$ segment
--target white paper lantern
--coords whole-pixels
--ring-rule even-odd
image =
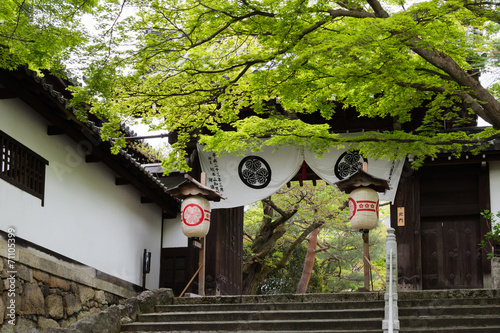
[[[181,205],[182,232],[188,237],[203,237],[207,235],[210,225],[210,205],[208,200],[200,196],[192,196],[184,199]]]
[[[366,229],[370,230],[375,228],[377,225],[379,217],[379,200],[378,193],[374,190],[367,187],[361,187],[351,192],[349,199],[349,205],[350,219],[352,227],[357,230]]]

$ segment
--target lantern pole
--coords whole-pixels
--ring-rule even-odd
[[[206,236],[204,237],[200,237],[200,241],[201,247],[199,251],[199,265],[198,286],[198,294],[201,296],[205,296],[205,271],[206,243]],[[206,174],[205,172],[201,172],[200,179],[200,183],[204,186],[206,186]]]
[[[205,296],[205,256],[206,252],[205,250],[206,246],[205,245],[205,238],[207,237],[201,237],[200,240],[201,247],[199,251],[199,265],[198,286],[198,294],[201,296]]]
[[[369,230],[367,229],[361,229],[363,242],[364,251],[363,249],[364,257],[364,287],[366,291],[370,291],[370,271],[371,267],[369,263],[370,258],[369,249]]]
[[[371,268],[369,264],[370,257],[369,250],[369,230],[367,229],[363,229],[362,232],[363,245],[363,249],[364,275],[364,287],[366,291],[370,291],[370,268]],[[368,163],[364,160],[362,167],[363,171],[368,172]]]

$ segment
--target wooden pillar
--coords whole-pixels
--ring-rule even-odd
[[[365,291],[369,291],[370,289],[370,266],[369,259],[370,261],[369,246],[369,234],[368,230],[363,230],[362,237],[363,241],[363,245],[364,269],[364,287]]]
[[[370,291],[370,266],[369,259],[370,261],[369,246],[369,230],[363,230],[362,236],[363,242],[363,259],[364,265],[364,287],[365,291]],[[365,160],[362,167],[363,171],[367,172],[368,170],[368,164]]]
[[[202,237],[204,238],[200,238],[200,241],[201,247],[199,251],[199,266],[198,285],[198,294],[201,296],[205,296],[205,259],[206,249],[205,238],[207,237]]]
[[[206,237],[201,237],[200,240],[201,246],[199,254],[199,266],[200,270],[198,278],[198,294],[201,296],[205,296],[205,271],[206,273],[205,265],[206,259],[205,261],[206,253]],[[206,174],[205,172],[201,172],[200,179],[200,183],[204,186],[206,186]]]

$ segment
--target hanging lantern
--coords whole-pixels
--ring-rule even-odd
[[[190,238],[197,237],[202,238],[206,236],[209,230],[210,224],[210,205],[209,201],[219,201],[226,198],[219,193],[207,187],[186,174],[185,177],[187,179],[175,187],[171,188],[166,192],[179,199],[183,199],[181,206],[181,212],[182,230],[185,235]]]
[[[353,228],[357,230],[365,229],[369,230],[373,229],[377,226],[379,215],[379,200],[378,193],[374,190],[368,187],[362,187],[352,191],[349,198],[349,209],[350,221]]]
[[[356,173],[334,184],[338,187],[338,188],[346,193],[350,194],[349,203],[350,220],[353,228],[359,230],[369,230],[373,229],[377,226],[379,214],[379,201],[378,192],[383,192],[391,188],[388,181],[374,176],[361,169],[359,169]]]
[[[182,202],[181,209],[182,231],[188,237],[199,237],[201,238],[207,235],[210,227],[210,204],[208,200],[200,196],[192,196],[187,198]]]

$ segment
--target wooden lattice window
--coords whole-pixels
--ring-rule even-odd
[[[46,164],[48,166],[48,161],[0,130],[0,178],[36,197],[41,199],[43,207],[44,199],[45,175]]]

